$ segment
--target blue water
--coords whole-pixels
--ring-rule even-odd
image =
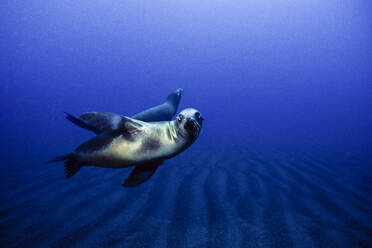
[[[0,174],[0,247],[284,247],[372,247],[372,100],[372,8],[366,1],[353,0],[305,1],[257,1],[36,1],[3,1],[0,5],[0,112],[1,157]],[[63,110],[76,115],[89,111],[109,111],[129,116],[162,102],[168,93],[180,87],[184,89],[179,110],[189,107],[199,108],[205,119],[202,132],[196,143],[183,153],[165,163],[148,182],[133,189],[124,189],[121,185],[132,169],[113,170],[100,168],[84,168],[71,179],[64,179],[62,164],[44,165],[45,161],[69,151],[95,135],[66,121]]]

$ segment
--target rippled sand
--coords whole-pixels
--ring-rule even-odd
[[[131,169],[116,170],[85,167],[71,179],[63,178],[63,164],[44,165],[36,163],[28,164],[23,161],[1,168],[0,199],[0,247],[230,247],[372,247],[372,178],[367,173],[372,166],[361,161],[324,159],[315,155],[253,150],[240,148],[229,152],[225,149],[211,148],[202,150],[192,149],[165,163],[146,184],[133,188],[125,188],[121,186]]]

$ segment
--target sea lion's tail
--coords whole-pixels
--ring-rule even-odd
[[[64,166],[65,168],[64,170],[66,178],[69,178],[76,174],[80,169],[83,165],[77,160],[74,158],[73,154],[69,153],[70,154],[67,154],[55,157],[54,159],[46,162],[44,163],[47,164],[65,160]]]

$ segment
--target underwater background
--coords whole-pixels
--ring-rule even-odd
[[[172,1],[63,1],[49,0],[11,1],[3,0],[0,5],[0,135],[1,139],[0,190],[0,247],[372,247],[372,9],[367,0],[325,0]],[[76,146],[95,135],[66,121],[63,110],[76,115],[89,111],[108,111],[130,116],[164,101],[168,93],[180,87],[184,89],[179,111],[187,107],[197,108],[205,118],[202,132],[196,143],[183,153],[165,162],[148,182],[134,188],[122,188],[122,184],[132,168],[118,170],[84,167],[71,179],[64,178],[63,163],[44,165],[47,160],[73,150]]]

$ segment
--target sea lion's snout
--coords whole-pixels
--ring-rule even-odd
[[[190,134],[197,136],[199,135],[201,128],[201,127],[195,119],[191,118],[187,118],[184,125],[184,129]]]
[[[196,129],[197,126],[196,121],[197,120],[192,119],[194,118],[189,117],[187,118],[186,119],[185,126],[184,124],[185,129],[189,130],[193,130]]]

